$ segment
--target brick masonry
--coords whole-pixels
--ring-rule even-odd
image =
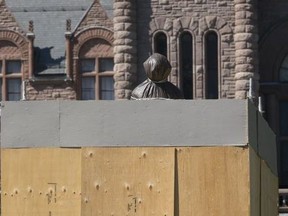
[[[203,52],[204,46],[204,36],[210,29],[219,34],[219,41],[220,47],[219,54],[219,83],[220,97],[225,98],[234,98],[235,90],[235,44],[234,40],[235,16],[235,8],[233,0],[227,1],[204,0],[184,1],[178,1],[160,0],[158,1],[151,1],[151,4],[147,4],[143,1],[138,1],[137,20],[138,28],[138,50],[142,50],[138,54],[138,63],[139,81],[143,80],[145,77],[141,63],[153,52],[153,35],[160,30],[164,32],[168,37],[168,57],[172,65],[172,70],[170,80],[180,87],[180,66],[178,62],[179,56],[179,36],[182,32],[187,31],[191,33],[193,37],[193,59],[194,91],[195,98],[204,98],[205,94],[205,53]]]
[[[105,10],[100,5],[99,1],[95,1],[91,6],[81,21],[79,19],[79,24],[73,33],[75,37],[73,39],[72,49],[71,50],[73,58],[72,67],[72,82],[67,82],[64,80],[57,80],[56,82],[53,80],[45,79],[45,81],[35,81],[34,75],[29,76],[29,38],[24,30],[20,28],[15,19],[5,4],[4,0],[0,1],[0,40],[6,44],[5,53],[0,52],[0,56],[7,58],[7,54],[11,58],[19,57],[22,61],[22,70],[24,83],[26,91],[25,94],[27,100],[53,100],[57,99],[72,100],[79,98],[77,94],[80,90],[77,86],[78,82],[78,56],[80,48],[89,40],[95,38],[101,38],[107,40],[113,47],[113,25],[112,20],[108,18]],[[11,47],[7,46],[8,43],[12,43]],[[14,49],[14,45],[19,48],[18,49]]]
[[[114,75],[115,83],[115,99],[128,99],[131,95],[132,90],[135,85],[137,74],[136,70],[137,66],[137,46],[136,23],[136,2],[133,0],[121,1],[123,0],[115,0],[113,6],[114,12],[114,16],[113,20],[114,24],[114,58],[115,66],[114,64],[115,77]]]
[[[258,69],[258,40],[257,17],[256,9],[257,7],[257,0],[235,0],[235,18],[236,16],[235,25],[235,33],[234,37],[236,50],[235,55],[235,72],[236,70],[235,78],[236,84],[235,99],[241,99],[246,98],[249,87],[249,79],[252,78],[256,84],[256,92],[258,92],[258,82],[259,78]]]
[[[134,87],[146,78],[142,64],[153,52],[153,37],[157,32],[162,31],[168,36],[168,57],[172,66],[172,71],[169,80],[181,88],[181,74],[179,62],[179,36],[185,31],[190,32],[193,38],[193,62],[194,94],[195,98],[205,98],[205,64],[206,60],[204,50],[205,44],[204,38],[206,33],[211,30],[215,31],[219,37],[219,89],[221,98],[236,98],[241,99],[246,98],[250,76],[254,78],[256,85],[259,79],[258,70],[258,51],[257,0],[183,0],[179,1],[165,0],[136,1],[130,0],[123,1],[114,0],[114,19],[110,20],[98,0],[93,3],[73,33],[74,37],[71,48],[72,56],[71,66],[72,70],[71,77],[73,82],[55,86],[57,89],[70,92],[71,97],[60,94],[59,99],[75,99],[79,93],[77,88],[79,79],[78,74],[78,66],[79,50],[89,39],[100,38],[109,42],[114,48],[115,93],[116,99],[128,99]],[[0,26],[8,31],[18,34],[18,38],[23,37],[23,41],[28,41],[24,31],[20,29],[12,15],[6,7],[4,1],[0,1],[1,19]],[[42,99],[36,92],[47,92],[47,98],[53,98],[51,91],[44,91],[54,85],[52,80],[51,83],[28,84],[27,98]],[[23,80],[28,78],[28,49],[22,43],[22,57],[24,64]],[[9,40],[18,41],[17,36],[9,36]],[[259,31],[265,31],[265,27],[261,22]],[[265,7],[262,3],[259,8]]]

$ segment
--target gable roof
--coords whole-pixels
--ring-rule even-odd
[[[7,7],[4,0],[0,0],[0,29],[4,29],[7,30],[7,29],[15,31],[25,36],[25,32],[20,27],[16,21],[14,16],[13,16],[11,12]]]
[[[65,42],[66,20],[71,19],[71,28],[74,29],[94,0],[6,0],[6,4],[16,19],[17,23],[24,29],[28,29],[28,24],[30,20],[34,20],[34,28],[35,38],[34,42],[35,52],[35,75],[65,75]],[[113,7],[113,0],[101,0],[106,6],[107,10],[107,14],[113,15],[111,11]]]
[[[111,18],[110,20],[107,11],[104,7],[100,2],[96,0],[96,1],[93,2],[80,21],[74,30],[73,33],[74,34],[81,31],[81,30],[92,27],[97,27],[102,26],[113,29],[113,23]],[[109,1],[110,1],[113,3],[111,0],[106,0],[101,2],[106,3]]]

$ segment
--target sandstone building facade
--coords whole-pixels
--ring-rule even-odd
[[[249,89],[249,81],[252,77],[255,102],[259,95],[263,98],[264,114],[278,138],[278,146],[280,187],[288,187],[288,93],[288,45],[287,41],[288,3],[284,0],[273,1],[269,0],[113,0],[72,0],[68,1],[58,0],[41,1],[31,0],[0,0],[0,34],[1,100],[52,100],[56,99],[73,100],[129,99],[131,92],[136,85],[145,79],[142,63],[154,52],[165,54],[173,66],[169,80],[182,90],[186,99],[246,99]]]

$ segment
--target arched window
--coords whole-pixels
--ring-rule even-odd
[[[180,35],[180,69],[182,77],[182,87],[185,100],[186,99],[193,99],[193,77],[192,60],[193,56],[192,47],[192,36],[189,32],[185,32]]]
[[[21,53],[18,47],[13,43],[9,41],[3,40],[1,41],[0,42],[0,101],[17,101],[21,100],[22,80],[22,68]]]
[[[288,82],[288,55],[286,55],[286,56],[282,62],[279,72],[279,81],[282,82]]]
[[[81,100],[114,100],[114,81],[113,76],[114,74],[113,69],[114,65],[113,54],[113,48],[111,44],[107,41],[102,39],[91,39],[84,44],[81,48],[80,53],[80,62],[79,66],[81,81]]]
[[[154,52],[157,53],[161,54],[167,57],[167,38],[166,34],[162,32],[159,32],[155,35],[154,40]]]
[[[215,32],[211,31],[206,34],[205,39],[205,43],[206,63],[206,98],[209,99],[217,99],[218,97],[218,36]]]

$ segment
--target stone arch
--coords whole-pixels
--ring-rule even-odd
[[[9,30],[1,31],[0,29],[0,41],[8,41],[11,43],[16,45],[20,51],[21,53],[21,59],[23,60],[27,60],[28,58],[28,42],[27,38],[24,37],[20,34],[16,32]]]
[[[200,34],[213,29],[219,31],[219,32],[221,35],[230,34],[232,35],[233,31],[232,29],[226,21],[222,18],[215,16],[208,16],[201,18],[199,21],[199,30]]]
[[[218,37],[218,83],[219,97],[227,97],[223,85],[228,76],[224,78],[223,71],[227,71],[229,66],[229,73],[233,74],[232,70],[234,69],[232,64],[223,64],[222,60],[223,54],[221,50],[231,46],[234,41],[233,35],[233,31],[229,23],[222,18],[217,16],[206,16],[199,19],[199,26],[198,30],[199,30],[198,34],[201,41],[201,45],[203,53],[204,59],[201,66],[199,64],[199,69],[201,68],[199,76],[202,76],[202,86],[203,86],[202,90],[206,92],[206,68],[205,61],[206,63],[205,50],[205,40],[207,33],[212,31],[216,33]]]
[[[114,38],[113,32],[111,30],[104,28],[100,27],[102,28],[89,28],[82,31],[78,33],[74,36],[74,53],[73,51],[74,57],[77,57],[79,54],[80,50],[83,45],[84,44],[91,39],[99,38],[109,42],[111,45],[112,46],[113,46]]]
[[[1,40],[0,38],[0,58],[5,58],[6,55],[7,57],[7,53],[9,56],[13,56],[13,58],[16,58],[21,59],[21,52],[17,45],[14,43],[10,41],[5,40]]]
[[[267,33],[260,42],[259,47],[259,56],[260,62],[259,66],[260,80],[264,82],[278,81],[278,75],[279,69],[284,58],[288,53],[288,46],[287,39],[286,35],[288,34],[288,19],[280,24],[271,28],[272,30]]]
[[[173,22],[173,34],[177,37],[180,33],[184,31],[189,31],[195,38],[195,33],[193,33],[197,30],[198,26],[198,22],[194,19],[190,17],[180,17],[182,18],[175,19]]]
[[[156,44],[155,39],[156,35],[163,33],[166,37],[167,49],[167,54],[169,57],[170,48],[169,44],[171,43],[169,43],[170,39],[169,35],[166,31],[160,30],[155,31],[152,35],[152,50],[154,54],[155,50],[155,42]]]
[[[10,30],[0,30],[0,39],[6,47],[6,51],[8,51],[8,55],[12,55],[14,57],[19,58],[22,62],[22,75],[24,79],[28,78],[29,74],[29,65],[28,61],[29,55],[29,42],[27,38],[17,32]]]
[[[87,40],[81,47],[78,54],[80,55],[78,57],[90,58],[94,58],[95,56],[104,57],[109,57],[113,56],[113,47],[107,40],[100,38],[94,38]]]
[[[154,19],[153,19],[150,24],[150,35],[152,35],[157,31],[161,30],[167,32],[167,34],[171,36],[172,34],[173,23],[172,19],[164,17],[158,17]]]

